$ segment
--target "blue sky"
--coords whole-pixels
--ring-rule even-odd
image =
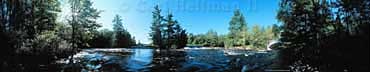
[[[97,21],[102,24],[103,27],[101,29],[112,29],[112,20],[116,14],[122,15],[124,26],[136,39],[142,43],[150,43],[149,37],[148,33],[149,33],[152,20],[152,13],[154,5],[159,5],[162,10],[162,15],[166,15],[169,12],[173,13],[175,19],[176,19],[180,22],[181,26],[187,30],[187,32],[197,34],[204,33],[211,29],[216,31],[220,34],[227,34],[228,30],[229,25],[228,25],[234,10],[238,8],[242,11],[245,17],[249,27],[251,27],[255,24],[258,24],[264,26],[270,25],[278,23],[275,17],[277,13],[278,7],[278,0],[92,0],[94,3],[94,7],[98,9],[104,11],[99,15],[101,16]],[[62,8],[68,8],[67,6]]]

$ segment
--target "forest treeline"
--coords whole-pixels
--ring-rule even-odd
[[[117,15],[112,22],[113,26],[113,30],[107,29],[97,30],[102,26],[96,21],[100,16],[101,11],[91,6],[93,3],[89,0],[68,0],[69,8],[70,12],[64,20],[60,15],[61,11],[61,5],[60,1],[56,0],[0,0],[0,43],[1,49],[0,53],[1,57],[1,65],[9,65],[4,67],[21,67],[19,62],[26,63],[34,63],[38,64],[49,63],[54,60],[60,58],[66,57],[71,55],[78,51],[82,48],[111,47],[129,47],[135,45],[135,41],[133,36],[123,27],[123,23],[121,17]],[[25,61],[19,58],[30,58]],[[13,69],[22,69],[20,68],[10,68]],[[36,66],[29,66],[32,67],[38,67]],[[60,19],[63,21],[58,21]]]
[[[369,35],[370,13],[370,0],[282,0],[279,5],[279,9],[278,13],[277,18],[283,25],[283,31],[279,40],[281,41],[280,47],[283,48],[282,52],[282,60],[284,65],[290,66],[292,71],[322,71],[327,72],[350,71],[369,71]]]
[[[98,48],[128,48],[137,44],[136,43],[135,37],[131,36],[131,35],[127,30],[123,24],[123,21],[121,16],[117,14],[112,21],[113,25],[113,30],[107,29],[103,29],[99,30],[97,34],[94,35],[96,36],[91,43],[91,44],[95,44],[91,46],[93,47]]]
[[[274,24],[270,26],[263,27],[258,24],[254,24],[252,27],[248,27],[248,25],[242,13],[239,9],[236,9],[229,23],[229,28],[228,26],[229,32],[226,34],[219,34],[215,31],[214,30],[210,30],[204,34],[189,34],[188,39],[188,45],[193,46],[197,46],[218,47],[223,47],[228,48],[239,47],[249,49],[259,50],[263,50],[267,48],[268,43],[278,39],[279,35],[279,33],[281,30],[281,26]]]
[[[276,24],[275,24],[271,26],[263,27],[256,24],[250,29],[247,28],[247,23],[243,15],[240,11],[239,9],[235,10],[234,14],[229,23],[229,33],[225,35],[218,35],[214,30],[210,30],[205,34],[199,34],[195,35],[191,33],[186,33],[185,29],[181,28],[181,27],[178,21],[172,19],[173,15],[170,13],[166,16],[162,16],[161,14],[161,10],[158,5],[154,7],[153,16],[153,18],[150,35],[152,42],[153,47],[169,49],[167,48],[182,48],[186,46],[195,46],[218,47],[224,47],[231,48],[235,47],[250,48],[257,50],[261,50],[266,49],[268,43],[274,40],[277,40],[281,27]]]

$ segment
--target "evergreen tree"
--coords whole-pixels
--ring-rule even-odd
[[[273,33],[273,37],[278,37],[279,34],[280,36],[280,32],[282,28],[281,27],[281,26],[276,25],[278,24],[273,24],[271,27]]]
[[[175,21],[172,19],[173,15],[171,13],[167,15],[166,18],[165,20],[164,18],[164,22],[163,26],[164,24],[163,30],[164,34],[163,35],[163,41],[165,48],[173,48],[175,47],[174,43],[174,41],[175,43],[174,38],[175,40],[174,35],[175,32],[173,26],[176,26],[174,25],[178,22],[176,21]]]
[[[167,15],[166,19],[163,20],[165,21],[163,25],[165,25],[164,29],[163,30],[164,33],[162,37],[164,37],[163,40],[165,42],[163,42],[166,47],[164,48],[176,48],[176,49],[185,47],[187,42],[187,35],[185,30],[181,28],[178,22],[179,21],[177,21],[172,18],[174,16],[171,13]]]
[[[190,33],[186,36],[188,36],[187,44],[190,45],[195,45],[195,40],[196,36],[194,34]]]
[[[364,30],[361,30],[368,25],[369,21],[370,12],[369,10],[370,8],[369,3],[370,1],[366,0],[359,0],[355,1],[349,0],[339,0],[335,2],[332,2],[334,7],[338,9],[338,11],[336,12],[338,23],[333,27],[339,31],[341,31],[338,29],[344,29],[343,31],[349,35],[351,35],[353,36],[363,32],[359,32]],[[337,32],[339,33],[341,32]]]
[[[0,32],[2,36],[1,38],[5,38],[0,40],[5,42],[0,43],[5,44],[4,47],[9,49],[9,51],[6,48],[5,51],[9,52],[14,52],[14,50],[19,49],[27,49],[34,48],[30,50],[34,52],[38,51],[34,49],[37,49],[41,50],[46,48],[51,49],[50,47],[45,47],[47,46],[51,46],[54,48],[58,47],[58,46],[42,40],[47,40],[45,39],[40,39],[40,36],[42,36],[45,34],[50,34],[45,36],[48,36],[53,35],[52,38],[53,39],[59,38],[55,35],[54,36],[57,23],[56,24],[57,13],[60,12],[59,3],[58,1],[52,0],[39,0],[35,1],[25,0],[14,0],[10,1],[1,1],[1,7],[0,5],[1,11],[0,10],[1,16],[0,20],[1,18]],[[37,44],[40,42],[40,41],[47,44],[45,45]],[[50,50],[46,50],[44,51],[48,51]],[[8,40],[11,39],[13,40]]]
[[[247,42],[247,38],[246,36],[247,32],[247,28],[244,16],[243,15],[240,11],[239,9],[238,9],[234,11],[234,15],[231,20],[229,24],[230,25],[229,28],[229,37],[228,35],[230,42],[228,42],[229,45],[227,46],[245,46],[245,45]]]
[[[126,47],[126,48],[131,46],[135,44],[131,41],[134,41],[131,37],[130,33],[125,29],[124,29],[121,17],[118,15],[116,15],[113,20],[112,23],[113,21],[113,29],[115,33],[115,40],[114,47]]]
[[[250,34],[251,36],[251,44],[255,49],[262,48],[262,44],[263,45],[262,43],[263,41],[262,37],[263,39],[263,30],[262,32],[263,28],[262,30],[261,27],[257,24],[255,24],[252,28],[252,33]]]
[[[187,34],[185,30],[181,28],[179,24],[176,24],[174,28],[175,30],[175,44],[177,47],[178,48],[182,48],[186,46],[188,38]]]
[[[345,0],[333,1],[339,3],[337,6],[336,3],[329,4],[327,0],[313,0],[309,1],[293,0],[284,0],[280,2],[280,7],[277,18],[283,23],[283,31],[281,35],[281,40],[286,48],[283,53],[285,61],[287,61],[287,64],[293,64],[296,62],[303,62],[303,64],[307,64],[314,67],[320,67],[320,65],[326,65],[324,64],[320,64],[317,62],[323,63],[334,64],[343,63],[341,62],[334,63],[333,61],[325,61],[330,60],[334,58],[342,58],[344,57],[334,55],[326,56],[328,52],[332,53],[345,54],[345,51],[342,52],[338,50],[349,45],[353,45],[356,46],[356,44],[340,44],[342,40],[350,40],[355,41],[349,37],[341,36],[341,31],[346,31],[350,35],[356,35],[358,32],[355,31],[364,31],[362,30],[358,30],[351,26],[356,26],[356,23],[361,24],[361,21],[351,21],[352,20],[361,20],[358,14],[347,18],[347,13],[343,13],[342,16],[340,12],[344,11],[348,11],[349,13],[358,12],[361,14],[361,10],[366,11],[365,5],[370,2],[363,0],[357,1],[353,1]],[[342,65],[335,65],[327,68],[335,67],[339,67],[343,68]],[[356,7],[356,9],[350,9],[346,10],[346,7]],[[304,68],[293,67],[294,69],[303,70]],[[331,44],[337,44],[341,46],[334,46]],[[360,10],[352,12],[348,10]],[[345,2],[352,3],[347,5]],[[344,30],[338,30],[340,29],[346,29]],[[335,7],[330,7],[332,5]],[[331,49],[329,48],[334,47]],[[355,23],[355,24],[350,24]]]
[[[185,30],[181,28],[181,27],[177,21],[173,19],[173,16],[170,12],[164,19],[160,14],[160,10],[158,4],[156,7],[155,5],[155,10],[153,13],[153,20],[151,28],[152,32],[150,34],[151,38],[153,42],[152,44],[156,47],[159,48],[163,48],[168,49],[172,48],[173,49],[178,48],[182,48],[186,46],[187,40],[187,35]]]
[[[162,21],[163,17],[160,15],[161,11],[162,10],[160,10],[158,5],[157,5],[154,7],[155,11],[151,13],[153,13],[153,21],[152,23],[150,36],[151,36],[152,43],[155,47],[160,48],[165,48],[161,46],[163,46],[163,44],[161,38],[162,40],[162,28],[161,30],[162,26]]]
[[[21,67],[25,69],[28,69],[27,65],[18,67],[19,58],[23,56],[30,56],[33,58],[30,58],[23,63],[28,64],[28,61],[32,61],[36,64],[42,64],[47,63],[56,58],[62,57],[66,53],[62,54],[62,47],[68,47],[68,43],[63,39],[62,39],[64,35],[61,34],[63,30],[62,24],[57,22],[57,15],[60,11],[59,5],[60,5],[59,1],[55,0],[1,0],[0,3],[0,46],[2,46],[1,55],[2,61],[1,59],[1,64],[4,65],[3,63],[8,63],[2,68],[7,68],[7,66],[12,67],[17,67],[13,69],[5,70],[6,71],[20,71],[18,70],[13,70]]]
[[[69,20],[69,24],[71,24],[72,28],[72,39],[70,39],[73,45],[73,48],[81,48],[90,47],[89,41],[91,41],[94,36],[94,32],[97,32],[97,28],[101,27],[101,25],[96,22],[97,18],[101,17],[99,15],[101,11],[98,10],[92,7],[92,3],[93,4],[90,0],[69,0],[69,2],[71,6],[72,16],[71,14],[72,18],[73,19]]]
[[[99,31],[96,35],[97,35],[93,40],[91,44],[94,45],[91,47],[102,48],[112,48],[114,43],[114,31],[112,31],[108,29],[103,29]]]
[[[217,46],[218,40],[217,42],[218,38],[217,40],[218,37],[217,32],[213,31],[214,30],[209,30],[206,34],[206,39],[207,37],[206,44],[205,46],[209,46],[213,47]]]

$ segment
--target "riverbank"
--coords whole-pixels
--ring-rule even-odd
[[[69,48],[49,49],[41,49],[33,48],[35,49],[23,48],[25,49],[20,49],[16,50],[16,52],[8,56],[4,56],[1,60],[1,72],[22,72],[26,71],[35,72],[44,72],[55,71],[55,68],[57,68],[53,62],[60,59],[67,58],[72,55],[75,54],[75,51],[71,51],[73,50]]]
[[[191,46],[193,47],[184,47],[184,49],[217,49],[230,50],[243,50],[256,51],[269,51],[266,49],[259,49],[255,48],[243,47],[233,47],[229,48],[221,47],[207,47],[199,46],[195,47]]]

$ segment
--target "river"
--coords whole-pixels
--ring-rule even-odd
[[[199,48],[188,48],[177,50],[164,51],[160,51],[155,49],[147,48],[127,48],[105,49],[98,49],[100,48],[92,49],[84,49],[73,57],[73,61],[71,64],[68,59],[63,59],[56,62],[61,65],[60,68],[61,71],[70,71],[70,69],[77,69],[77,71],[85,72],[88,71],[99,71],[120,72],[124,72],[128,71],[133,72],[172,71],[180,72],[197,71],[210,71],[214,72],[225,71],[234,71],[241,72],[239,71],[257,70],[261,70],[265,67],[272,64],[276,57],[276,53],[273,51],[262,51],[240,50],[227,50],[220,48],[217,49],[213,48],[201,47]]]

